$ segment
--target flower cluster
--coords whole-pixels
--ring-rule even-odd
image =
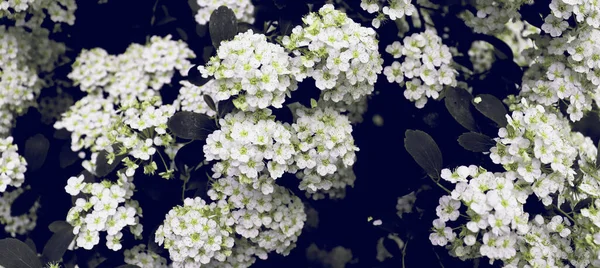
[[[371,28],[362,27],[351,19],[344,13],[334,9],[333,5],[326,4],[317,12],[311,13],[303,18],[305,26],[298,26],[292,30],[292,35],[283,37],[282,44],[296,56],[293,60],[299,82],[307,76],[315,79],[317,88],[322,90],[322,99],[337,102],[343,101],[348,104],[354,103],[362,97],[372,93],[377,79],[377,75],[381,73],[383,61],[378,50],[378,42],[375,37],[375,31]]]
[[[491,1],[485,0],[476,0],[474,4],[476,10],[476,14],[471,13],[470,11],[464,12],[461,14],[467,25],[472,28],[475,32],[489,34],[493,34],[501,32],[505,29],[507,23],[513,18],[520,19],[519,8],[524,4],[531,4],[534,2],[530,0],[495,0]]]
[[[26,112],[28,108],[34,104],[36,98],[46,83],[37,74],[52,71],[61,54],[66,50],[64,44],[54,42],[48,39],[49,31],[45,29],[41,28],[26,29],[21,27],[12,27],[0,26],[0,111],[4,111],[19,114]]]
[[[346,187],[354,187],[354,184],[356,177],[352,166],[346,166],[339,160],[337,164],[337,169],[335,173],[323,176],[319,175],[317,169],[310,169],[303,171],[297,173],[297,176],[302,180],[299,186],[300,189],[306,191],[306,196],[316,200],[323,199],[327,197],[330,199],[343,199],[346,195]]]
[[[388,1],[376,0],[361,0],[360,7],[369,13],[373,13],[378,12],[377,16],[372,22],[373,27],[379,28],[382,20],[387,16],[392,20],[402,19],[405,16],[410,16],[417,11],[416,7],[413,5],[411,0],[392,0]],[[388,5],[384,5],[385,2]]]
[[[184,111],[188,111],[196,113],[204,114],[211,117],[216,115],[216,111],[212,110],[206,102],[204,98],[204,94],[212,98],[214,101],[215,97],[211,92],[216,92],[218,89],[214,87],[218,84],[214,80],[210,80],[205,84],[200,87],[194,85],[187,81],[180,81],[181,87],[177,99],[174,101],[173,106],[176,107],[176,110]]]
[[[4,226],[4,231],[14,237],[17,235],[25,235],[36,227],[37,215],[37,211],[41,205],[37,200],[26,213],[16,216],[11,216],[11,208],[14,201],[27,189],[21,188],[17,188],[14,190],[4,192],[0,194],[0,224]]]
[[[166,84],[170,83],[176,69],[181,74],[185,76],[192,65],[187,59],[196,57],[184,42],[171,40],[171,35],[165,37],[152,36],[148,45],[133,44],[129,46],[125,53],[118,55],[110,55],[101,48],[97,48],[82,51],[75,61],[72,72],[68,76],[81,90],[89,93],[106,92],[119,103],[130,104],[138,99],[143,101],[159,95],[157,91]]]
[[[203,91],[210,95],[215,97],[215,101],[227,100],[234,96],[238,96],[234,101],[235,106],[244,111],[250,111],[266,108],[270,106],[281,108],[286,96],[297,88],[297,83],[292,73],[292,64],[287,52],[279,45],[267,42],[266,36],[262,34],[255,34],[251,29],[246,32],[236,35],[233,40],[222,42],[217,51],[217,55],[211,58],[207,65],[198,67],[203,77],[214,76],[215,80],[214,85],[202,87]]]
[[[39,27],[47,16],[48,14],[52,22],[57,23],[66,23],[73,26],[75,19],[75,12],[77,8],[76,1],[74,0],[25,0],[21,1],[11,0],[0,2],[0,19],[5,18],[17,21],[17,25],[25,25],[31,28]]]
[[[170,257],[173,262],[174,267],[198,267],[207,264],[213,260],[223,262],[232,252],[231,248],[234,246],[233,229],[234,220],[227,202],[223,201],[207,204],[202,198],[197,197],[193,199],[187,197],[184,201],[184,205],[176,207],[169,211],[163,224],[159,226],[156,232],[155,241],[169,250]]]
[[[306,250],[306,255],[308,260],[322,264],[324,267],[341,268],[345,267],[351,262],[353,258],[351,250],[340,246],[335,247],[329,251],[320,248],[313,242]]]
[[[18,149],[17,145],[13,144],[13,138],[14,137],[10,136],[6,138],[0,138],[0,192],[5,192],[8,186],[19,187],[23,184],[24,180],[24,174],[27,169],[27,163],[24,157],[20,156],[17,151]]]
[[[233,225],[235,233],[248,240],[254,248],[254,254],[262,259],[266,259],[268,253],[274,251],[280,254],[287,255],[295,247],[295,243],[302,230],[307,217],[301,200],[283,187],[275,185],[271,193],[266,195],[259,190],[254,189],[251,185],[241,184],[237,179],[231,177],[219,179],[213,184],[207,195],[217,202],[226,201],[232,209],[231,214],[234,221]]]
[[[416,33],[410,36],[405,37],[403,41],[404,45],[397,41],[386,47],[386,52],[390,53],[396,60],[404,56],[402,63],[394,61],[391,66],[385,67],[384,72],[389,83],[394,82],[403,85],[405,76],[409,80],[405,82],[406,88],[404,95],[407,99],[415,103],[416,108],[423,108],[429,98],[437,99],[444,86],[456,86],[456,70],[451,66],[452,60],[452,56],[448,47],[442,43],[442,39],[432,30],[427,30],[422,33]]]
[[[225,6],[231,9],[234,13],[238,21],[253,24],[254,22],[254,6],[250,0],[214,0],[212,1],[196,0],[196,2],[200,7],[195,15],[195,19],[198,24],[203,25],[207,24],[210,18],[212,12],[221,6]]]
[[[599,29],[600,27],[600,5],[592,1],[582,1],[560,0],[552,0],[549,6],[551,11],[544,19],[544,23],[541,27],[542,30],[554,37],[560,36],[563,32],[569,28],[569,24],[568,20],[573,16],[580,27],[589,27]]]
[[[330,107],[313,109],[299,108],[294,111],[297,118],[295,122],[292,126],[295,134],[297,151],[294,156],[295,164],[298,169],[304,169],[296,175],[301,179],[300,188],[312,194],[318,190],[343,189],[347,184],[352,185],[354,177],[350,174],[351,169],[334,176],[326,176],[335,174],[339,170],[344,169],[339,167],[351,167],[356,159],[355,151],[359,150],[354,144],[354,140],[352,134],[352,126],[346,116],[340,114]]]
[[[402,218],[403,214],[407,213],[411,213],[413,210],[413,208],[417,198],[415,193],[414,191],[401,197],[398,197],[396,207],[398,217]]]
[[[108,248],[118,252],[122,247],[120,241],[123,235],[122,230],[129,225],[130,231],[137,239],[141,238],[142,226],[139,222],[142,212],[137,201],[131,199],[135,188],[133,182],[133,178],[129,177],[122,171],[118,171],[117,174],[118,179],[116,183],[104,179],[101,183],[84,182],[84,175],[69,178],[67,186],[65,188],[66,192],[76,197],[75,206],[70,209],[67,215],[67,222],[74,227],[73,233],[76,235],[76,247],[82,247],[89,250],[99,243],[100,237],[100,232],[107,231],[106,244]]]
[[[163,257],[154,252],[149,249],[146,249],[146,244],[139,244],[130,249],[126,249],[124,252],[124,259],[125,263],[132,265],[136,265],[143,268],[149,267],[163,268],[167,268],[167,260]]]
[[[276,122],[271,114],[271,110],[266,109],[253,112],[239,112],[227,115],[219,121],[221,129],[214,132],[207,137],[206,144],[203,149],[206,161],[219,160],[213,167],[214,177],[218,178],[222,176],[238,176],[244,181],[257,179],[266,166],[270,178],[275,179],[279,178],[287,171],[293,163],[293,156],[296,152],[292,139],[291,129],[289,125]]]
[[[491,68],[495,60],[494,51],[494,47],[490,44],[484,41],[475,41],[471,46],[468,52],[469,57],[473,65],[473,70],[476,74],[483,73]]]

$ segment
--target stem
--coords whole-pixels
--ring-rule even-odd
[[[430,177],[437,185],[448,193],[449,193],[450,195],[451,191],[439,183],[439,181],[434,179],[435,178]]]
[[[156,11],[156,9],[160,0],[156,0],[153,7],[152,11],[152,15],[150,24],[151,28],[154,24],[156,19],[155,15]]]
[[[406,268],[405,263],[406,249],[408,245],[409,240],[408,239],[404,246],[402,253],[402,267],[405,268]]]
[[[555,205],[553,205],[555,208],[565,216],[570,219],[573,223],[574,224],[576,224],[576,221],[559,207]]]
[[[156,151],[161,159],[166,171],[170,170],[169,169],[161,153],[157,150],[158,151]]]

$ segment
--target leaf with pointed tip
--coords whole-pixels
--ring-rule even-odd
[[[215,103],[213,99],[208,95],[203,95],[203,98],[204,100],[207,104],[211,110],[216,111],[217,111]]]
[[[174,160],[176,166],[179,171],[183,171],[184,166],[190,167],[194,167],[201,163],[204,159],[203,146],[207,143],[204,141],[195,140],[185,145],[177,151]]]
[[[485,116],[493,121],[500,127],[504,127],[508,124],[506,116],[507,111],[503,103],[499,99],[492,95],[488,94],[481,94],[476,97],[477,101],[472,101],[475,108]]]
[[[98,177],[104,177],[111,173],[121,162],[125,157],[127,155],[116,155],[114,160],[109,164],[108,161],[108,153],[105,149],[98,153],[96,164],[96,168],[95,172]],[[115,143],[112,147],[115,154],[119,152],[119,145]]]
[[[467,132],[459,136],[458,141],[461,146],[467,150],[474,152],[488,152],[492,147],[496,145],[496,143],[493,139],[486,135],[480,133],[472,132]]]
[[[68,167],[76,162],[79,158],[76,153],[72,151],[70,145],[68,144],[64,144],[59,154],[59,167],[64,168]]]
[[[155,26],[159,26],[168,24],[169,23],[173,22],[177,20],[177,18],[168,16],[165,16],[155,24]]]
[[[218,49],[222,41],[232,40],[238,32],[238,28],[237,19],[234,12],[226,6],[221,6],[212,12],[209,21],[209,31],[213,46]]]
[[[40,134],[36,134],[36,135],[30,138],[26,142],[25,147],[25,151],[24,156],[27,162],[27,166],[28,170],[34,171],[42,167],[46,159],[50,144],[48,140],[44,135]]]
[[[41,268],[42,264],[37,256],[37,254],[30,249],[26,244],[16,239],[12,238],[8,238],[0,240],[0,266],[15,268]]]
[[[210,78],[203,78],[198,68],[198,65],[194,65],[188,72],[187,81],[188,81],[192,84],[199,87],[205,85],[209,80],[210,82]]]
[[[232,99],[228,99],[228,100],[219,101],[218,104],[218,117],[220,118],[224,118],[225,116],[226,115],[230,113],[235,109],[235,105],[233,103]]]
[[[60,231],[65,228],[73,228],[70,224],[65,221],[53,221],[48,227],[51,232],[55,233]]]
[[[37,252],[37,248],[34,241],[30,238],[27,238],[25,241],[25,245],[26,243],[28,247],[29,245],[29,247],[33,252]]]
[[[167,124],[169,129],[173,132],[174,135],[180,138],[186,139],[197,140],[205,140],[207,136],[213,132],[216,128],[215,122],[208,116],[203,114],[186,111],[181,111],[174,114],[169,120]]]
[[[410,154],[420,167],[424,169],[431,178],[439,178],[441,170],[443,166],[443,160],[441,152],[437,144],[430,135],[420,130],[407,130],[405,133],[404,145],[406,150]]]
[[[70,226],[61,229],[53,234],[44,247],[42,255],[42,259],[46,262],[58,262],[62,258],[68,247],[75,237],[73,233],[73,228]]]
[[[475,121],[471,113],[470,108],[472,97],[470,93],[465,90],[461,88],[448,88],[446,91],[445,104],[446,108],[457,122],[461,125],[467,129],[471,131],[476,131],[476,126]]]

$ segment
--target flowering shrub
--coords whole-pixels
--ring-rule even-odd
[[[127,1],[13,0],[0,2],[0,225],[0,267],[464,267],[600,267],[600,164],[598,159],[600,84],[600,8],[595,1],[571,0],[522,1],[358,0],[272,0],[150,1],[133,5]]]

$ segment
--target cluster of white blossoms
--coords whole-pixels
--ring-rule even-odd
[[[475,14],[470,11],[466,11],[460,14],[467,25],[472,28],[476,33],[493,34],[504,31],[507,23],[512,19],[520,19],[519,8],[524,4],[533,4],[533,0],[494,0],[490,1],[486,0],[475,0],[474,5],[476,12]]]
[[[159,245],[163,245],[169,252],[174,267],[198,267],[214,261],[219,261],[223,262],[231,254],[234,243],[233,225],[235,221],[232,215],[229,204],[225,201],[221,201],[208,204],[201,198],[197,197],[193,199],[185,198],[183,206],[178,206],[169,211],[162,225],[159,226],[156,232],[155,240]]]
[[[124,260],[126,264],[135,265],[144,268],[165,268],[169,267],[165,258],[154,252],[149,249],[146,249],[146,244],[139,244],[130,249],[126,249],[124,252]]]
[[[296,175],[301,179],[300,189],[305,190],[309,193],[314,193],[319,190],[342,189],[345,184],[353,185],[354,177],[350,173],[351,169],[334,176],[329,176],[345,168],[351,168],[355,162],[358,149],[354,144],[352,133],[352,126],[346,116],[329,107],[322,108],[318,107],[313,109],[299,108],[293,111],[297,118],[292,126],[296,140],[295,145],[297,151],[293,156],[296,167],[303,170]]]
[[[313,262],[318,263],[325,267],[338,268],[343,268],[350,264],[353,258],[352,251],[344,247],[340,246],[335,247],[329,251],[324,249],[320,249],[314,242],[306,250],[306,256],[309,261]]]
[[[296,176],[302,180],[299,186],[299,189],[306,191],[306,196],[316,200],[328,198],[331,199],[343,199],[346,195],[346,187],[354,187],[354,184],[356,177],[352,166],[345,166],[342,161],[338,161],[337,165],[337,169],[335,173],[323,176],[319,175],[316,169],[309,169],[297,173]]]
[[[204,25],[208,23],[212,12],[221,6],[225,6],[233,11],[238,21],[253,24],[255,19],[254,16],[254,6],[251,0],[213,0],[209,1],[201,0],[196,0],[196,3],[200,6],[195,17],[196,22],[201,25]]]
[[[291,58],[285,50],[279,45],[267,42],[266,36],[262,34],[255,34],[251,29],[246,32],[236,35],[233,40],[222,42],[217,51],[217,55],[212,57],[206,66],[199,66],[198,68],[204,78],[211,76],[215,78],[214,85],[202,88],[204,92],[215,97],[215,101],[227,100],[234,96],[238,96],[233,101],[235,106],[244,111],[252,111],[258,109],[264,109],[270,106],[281,108],[287,96],[298,87],[293,74]]]
[[[317,12],[312,12],[303,18],[304,26],[298,26],[293,29],[291,36],[285,36],[282,41],[283,45],[296,56],[293,60],[294,71],[299,82],[308,76],[315,79],[316,85],[322,92],[321,98],[328,101],[338,102],[342,101],[348,104],[354,103],[364,96],[371,94],[374,90],[374,85],[383,68],[381,56],[378,50],[378,42],[376,38],[376,32],[371,28],[363,27],[349,18],[345,13],[335,10],[333,5],[326,4]]]
[[[0,193],[0,225],[4,226],[4,231],[14,237],[17,235],[24,235],[31,231],[36,227],[37,215],[37,211],[40,206],[39,201],[35,201],[31,208],[23,214],[14,216],[11,215],[11,209],[13,202],[27,189],[21,188],[17,188],[13,190]]]
[[[475,74],[483,73],[491,68],[495,60],[494,51],[494,47],[490,44],[484,41],[476,41],[472,43],[471,47],[468,52],[469,58],[473,65],[473,70]]]
[[[0,26],[0,113],[9,112],[19,114],[26,112],[29,107],[35,104],[35,101],[41,90],[45,85],[45,81],[37,75],[52,71],[61,54],[66,50],[64,44],[55,42],[48,39],[49,31],[45,29],[41,28],[26,29],[21,27],[12,27]]]
[[[405,16],[412,16],[412,14],[417,12],[417,8],[413,5],[411,0],[390,0],[386,1],[380,0],[361,0],[360,7],[364,10],[371,14],[377,12],[378,14],[376,18],[372,22],[373,27],[379,28],[382,20],[387,16],[392,20],[402,19]]]
[[[15,144],[13,144],[14,137],[10,136],[2,139],[0,136],[0,192],[5,192],[8,186],[19,187],[23,184],[24,180],[24,174],[27,169],[27,163],[24,157],[18,154],[18,146]]]
[[[76,1],[74,0],[6,0],[0,3],[0,20],[5,18],[16,21],[18,26],[23,25],[32,28],[39,27],[47,16],[49,15],[51,21],[55,23],[66,23],[73,26],[75,19],[75,12],[77,8]]]
[[[236,234],[247,240],[254,248],[254,254],[261,259],[266,259],[268,253],[273,251],[283,255],[288,255],[295,246],[297,239],[301,232],[307,217],[302,201],[296,196],[285,188],[275,185],[271,194],[265,194],[249,185],[241,183],[235,178],[221,178],[212,184],[212,188],[208,193],[209,197],[218,202],[226,201],[231,209],[231,215],[234,221],[233,228]]]
[[[204,114],[210,117],[216,116],[216,111],[212,110],[206,102],[204,98],[204,94],[208,96],[214,100],[215,96],[210,92],[215,92],[219,89],[216,88],[217,83],[212,79],[205,84],[199,87],[194,85],[187,81],[180,81],[181,86],[178,97],[174,102],[173,105],[177,110],[184,111],[188,111],[196,113]]]
[[[387,78],[388,82],[407,86],[404,92],[404,97],[415,103],[416,108],[423,108],[427,102],[428,98],[437,99],[444,86],[457,86],[456,76],[457,72],[451,65],[452,61],[452,55],[449,48],[442,43],[442,39],[432,30],[426,30],[425,32],[413,34],[404,38],[402,44],[397,41],[391,44],[386,47],[386,52],[390,54],[396,59],[403,58],[402,62],[394,61],[391,66],[385,67],[384,72]]]
[[[67,222],[74,227],[73,232],[76,235],[75,242],[76,247],[81,247],[85,249],[90,250],[99,243],[100,237],[100,232],[107,232],[106,244],[109,249],[116,251],[120,250],[122,246],[120,242],[123,235],[122,230],[129,225],[130,231],[137,239],[141,239],[141,235],[143,228],[138,219],[142,216],[142,211],[137,201],[131,199],[135,189],[132,177],[129,177],[121,170],[116,173],[118,178],[116,182],[105,180],[99,183],[84,182],[84,175],[69,178],[64,190],[72,196],[77,197],[75,201],[75,206],[70,209],[67,215]]]
[[[283,124],[275,121],[269,109],[252,112],[239,112],[227,115],[219,121],[221,129],[215,131],[208,136],[203,149],[206,161],[219,160],[213,167],[214,177],[218,178],[222,176],[239,176],[242,181],[257,179],[262,171],[267,168],[269,176],[273,179],[279,178],[288,170],[294,161],[293,155],[297,153],[292,142],[292,133],[289,124]]]
[[[398,197],[396,207],[398,217],[401,218],[403,217],[403,214],[411,213],[413,210],[413,208],[417,198],[415,193],[414,191],[401,197]]]
[[[192,66],[188,59],[196,56],[184,42],[171,40],[171,35],[163,37],[152,36],[148,45],[131,44],[124,53],[119,55],[109,55],[103,48],[97,48],[82,51],[74,62],[72,71],[68,76],[81,90],[89,93],[106,92],[118,102],[126,105],[139,100],[147,100],[155,96],[160,96],[157,91],[170,82],[176,70],[184,76]]]
[[[600,28],[600,6],[596,1],[573,0],[552,0],[549,6],[551,11],[544,19],[544,23],[541,27],[542,30],[554,37],[560,36],[564,31],[570,28],[568,20],[573,16],[579,27]]]

